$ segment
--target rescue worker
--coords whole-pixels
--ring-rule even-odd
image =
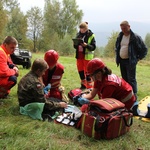
[[[82,22],[79,26],[80,30],[77,34],[76,38],[82,39],[83,43],[79,43],[76,45],[75,41],[74,43],[74,47],[76,50],[76,63],[79,75],[81,82],[81,89],[92,88],[92,81],[90,77],[87,73],[87,64],[92,58],[93,60],[94,54],[94,50],[96,49],[96,45],[95,36],[91,30],[89,29],[88,28],[88,23],[86,22]]]
[[[10,92],[10,90],[15,84],[16,86],[17,80],[17,78],[19,74],[19,71],[16,65],[14,65],[10,57],[10,54],[13,54],[18,43],[16,39],[14,37],[8,36],[4,39],[4,40],[1,46],[0,47],[0,98],[7,98],[7,96]]]
[[[49,113],[52,115],[54,115],[54,111],[59,109],[62,108],[66,108],[67,106],[68,105],[64,102],[55,102],[50,99],[45,98],[44,92],[43,89],[43,85],[41,82],[40,77],[42,77],[47,69],[48,67],[48,66],[45,60],[41,59],[36,59],[33,63],[31,69],[20,81],[18,85],[17,93],[18,97],[19,104],[20,108],[20,113],[24,115],[27,115],[33,118],[34,119],[43,119],[42,116],[45,113]]]
[[[128,83],[123,79],[112,73],[111,69],[110,69],[98,58],[94,58],[89,62],[87,66],[87,70],[94,82],[94,86],[92,90],[89,94],[85,94],[77,101],[82,104],[90,102],[87,100],[93,99],[98,93],[99,98],[113,98],[119,100],[124,103],[126,108],[129,110],[130,110],[134,103],[136,99],[132,89],[131,85]]]
[[[43,82],[45,86],[49,86],[49,90],[50,89],[47,95],[49,96],[47,97],[53,97],[58,99],[62,99],[62,93],[60,89],[59,88],[61,85],[61,81],[64,71],[64,66],[58,62],[59,57],[58,53],[54,50],[49,50],[45,53],[44,58],[44,59],[47,63],[49,67],[46,71],[45,73],[42,77]]]

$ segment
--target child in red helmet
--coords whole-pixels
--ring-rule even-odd
[[[135,99],[135,98],[131,85],[130,85],[123,79],[112,73],[111,69],[110,69],[103,63],[101,59],[97,58],[95,58],[88,62],[87,69],[89,75],[90,75],[94,82],[94,86],[92,91],[90,92],[92,93],[82,95],[82,96],[79,100],[80,103],[82,104],[90,102],[87,100],[93,99],[98,93],[99,98],[114,98],[124,103],[127,109],[130,109],[136,100]]]
[[[44,75],[42,77],[43,82],[46,87],[49,87],[50,90],[46,93],[48,97],[53,97],[58,99],[62,99],[62,93],[59,88],[61,84],[61,80],[64,72],[64,66],[58,62],[59,56],[59,54],[54,50],[49,50],[45,53],[44,58],[44,59],[47,63],[49,67],[46,71]]]

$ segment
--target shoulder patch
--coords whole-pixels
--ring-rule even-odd
[[[38,83],[37,86],[37,88],[41,88],[42,86],[42,85]]]

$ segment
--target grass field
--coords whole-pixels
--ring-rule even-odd
[[[149,123],[134,119],[130,132],[118,138],[111,140],[101,140],[97,141],[84,135],[78,130],[74,128],[65,126],[64,125],[56,124],[52,122],[44,122],[36,120],[33,120],[27,116],[23,116],[19,114],[19,110],[16,91],[17,89],[17,84],[11,91],[10,95],[9,95],[8,99],[1,100],[3,103],[3,105],[0,105],[0,150],[92,150],[96,149],[101,150],[150,150],[150,132]],[[60,61],[65,67],[65,72],[62,80],[62,84],[66,89],[66,94],[72,89],[76,88],[80,86],[80,82],[75,63],[75,58],[71,57],[60,57]],[[140,100],[146,96],[150,95],[150,84],[149,79],[150,75],[149,62],[143,62],[138,63],[137,70],[138,92],[138,99]],[[103,58],[104,62],[112,69],[114,73],[120,76],[119,68],[117,68],[114,59]],[[22,76],[26,74],[30,70],[23,69],[22,66],[19,66],[20,74],[18,80],[19,81]],[[44,54],[33,54],[33,60],[36,58],[42,58]]]

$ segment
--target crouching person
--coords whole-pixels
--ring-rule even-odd
[[[38,78],[42,77],[42,76],[48,68],[48,66],[45,60],[41,59],[36,59],[33,63],[30,71],[22,78],[18,84],[18,87],[17,92],[20,109],[20,113],[24,115],[27,115],[33,118],[34,119],[38,119],[42,120],[43,113],[48,113],[52,112],[52,116],[53,114],[53,112],[62,108],[66,108],[67,106],[68,105],[64,102],[55,102],[49,99],[46,99],[44,95],[43,86],[40,79]]]
[[[4,40],[1,46],[0,47],[0,98],[7,98],[7,96],[10,92],[10,89],[14,86],[15,86],[17,82],[17,78],[19,74],[19,71],[15,64],[14,65],[10,57],[10,54],[13,54],[18,43],[16,39],[14,37],[8,36],[4,39]]]
[[[136,100],[131,86],[123,79],[119,77],[114,74],[112,74],[112,70],[107,67],[99,58],[95,58],[91,60],[90,60],[88,64],[87,65],[87,70],[89,75],[90,75],[94,82],[94,87],[90,93],[82,95],[82,97],[78,100],[80,104],[84,104],[89,103],[89,100],[92,99],[98,94],[99,98],[113,98],[119,100],[123,103],[124,103],[126,108],[129,110],[130,110]]]

